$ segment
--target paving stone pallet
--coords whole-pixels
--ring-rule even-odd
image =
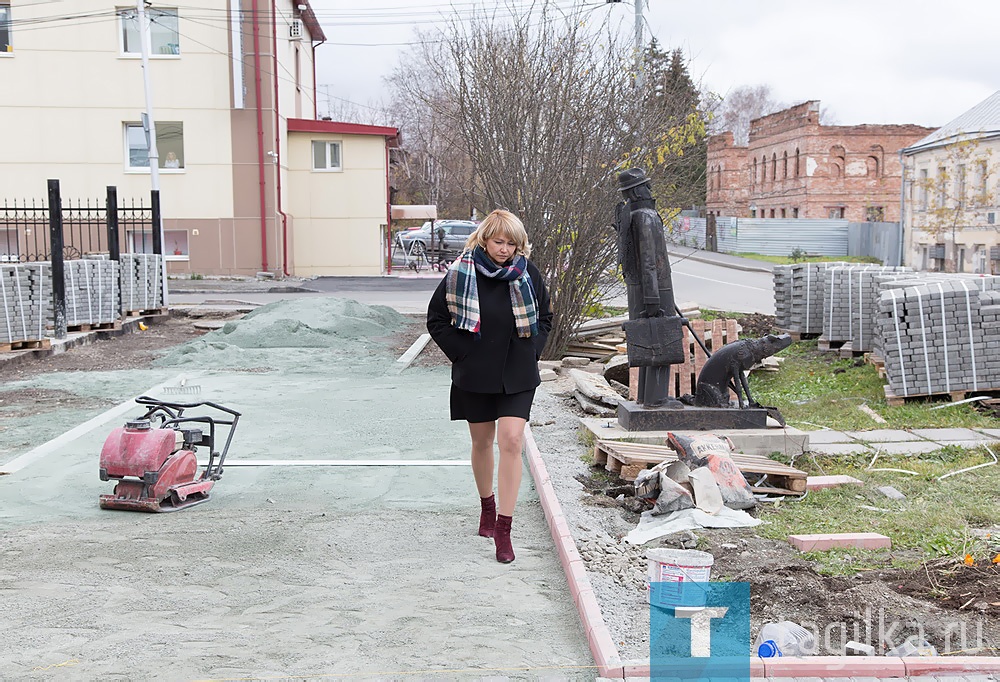
[[[121,261],[120,281],[122,305],[126,311],[150,310],[163,307],[162,286],[162,257],[152,254],[122,254]]]
[[[89,258],[80,260],[66,261],[64,265],[64,274],[66,298],[66,321],[68,326],[74,327],[110,324],[119,319],[118,291],[120,263],[109,260]]]
[[[41,340],[45,337],[45,329],[51,314],[51,296],[52,288],[50,263],[45,262],[22,264],[0,264],[0,342],[6,346]]]
[[[872,353],[882,360],[887,381],[886,396],[895,399],[946,394],[952,396],[972,391],[989,391],[1000,389],[1000,277],[953,277],[914,284],[904,280],[884,283],[885,290],[879,296],[876,343]]]
[[[822,273],[829,267],[849,264],[839,263],[802,263],[776,266],[773,271],[773,283],[776,317],[776,326],[787,333],[818,334],[823,331],[823,300]]]
[[[829,344],[824,350],[842,348],[843,344],[850,344],[850,348],[843,354],[869,352],[873,345],[874,328],[879,292],[879,282],[897,277],[912,276],[912,269],[880,266],[869,264],[849,264],[830,267],[822,272],[823,286],[823,333],[821,337]]]

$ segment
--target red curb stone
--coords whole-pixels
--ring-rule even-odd
[[[909,657],[901,659],[905,665],[906,675],[910,677],[933,675],[969,673],[978,673],[983,674],[1000,673],[1000,657],[960,656],[936,657]]]
[[[648,662],[633,662],[624,664],[624,678],[649,678],[651,666]]]
[[[789,543],[800,551],[821,551],[833,548],[859,548],[870,549],[891,548],[891,538],[875,533],[836,533],[834,534],[816,534],[794,535],[788,536]]]
[[[844,485],[863,485],[863,481],[847,475],[830,475],[828,476],[809,476],[807,479],[807,490],[811,491]]]
[[[597,666],[599,677],[624,678],[624,670],[617,647],[608,630],[602,615],[599,604],[591,588],[582,559],[579,555],[545,467],[530,429],[530,425],[525,424],[525,453],[547,521],[560,558],[594,660]]]
[[[902,657],[852,657],[830,656],[806,656],[804,657],[781,657],[762,659],[767,677],[876,677],[881,678],[906,677],[907,673]]]
[[[755,656],[751,658],[750,665],[750,674],[751,678],[765,678],[765,665],[763,660]]]

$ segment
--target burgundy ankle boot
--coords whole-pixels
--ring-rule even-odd
[[[515,557],[511,542],[510,536],[512,520],[511,516],[498,515],[496,523],[494,536],[496,549],[496,558],[498,562],[507,563],[514,561]]]
[[[496,510],[495,495],[485,498],[481,498],[481,514],[478,535],[491,538],[494,537],[494,530],[496,522]]]

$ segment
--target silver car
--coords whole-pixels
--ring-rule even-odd
[[[431,250],[435,252],[443,251],[453,253],[461,252],[469,236],[478,227],[476,222],[462,220],[441,220],[433,223],[433,236],[431,232],[431,224],[427,223],[424,227],[414,230],[407,230],[396,235],[396,243],[404,249],[410,256],[419,256]]]

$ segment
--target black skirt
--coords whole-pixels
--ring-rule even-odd
[[[532,389],[512,394],[498,393],[478,393],[466,391],[452,384],[450,398],[451,420],[462,420],[472,423],[494,422],[501,417],[508,416],[519,417],[527,421],[530,417],[530,411],[535,391]]]

